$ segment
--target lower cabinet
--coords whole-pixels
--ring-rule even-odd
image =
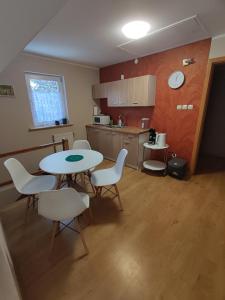
[[[123,134],[122,139],[122,148],[124,148],[128,150],[128,156],[127,154],[126,164],[131,167],[137,168],[138,160],[138,156],[139,136],[133,135],[129,135]]]
[[[143,144],[148,138],[148,134],[144,133],[138,135],[136,134],[130,134],[118,132],[112,130],[96,129],[92,127],[87,127],[87,138],[90,144],[92,149],[100,152],[103,154],[104,158],[109,159],[115,161],[120,150],[120,149],[124,148],[128,150],[128,153],[126,161],[126,165],[133,168],[138,169],[142,167],[143,157]]]
[[[88,140],[90,144],[92,149],[98,151],[100,151],[101,145],[100,146],[101,138],[102,130],[97,129],[93,128],[87,128],[87,134]]]

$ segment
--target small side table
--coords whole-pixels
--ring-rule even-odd
[[[163,147],[158,146],[160,145],[154,144],[150,144],[147,142],[146,141],[143,145],[143,158],[144,160],[145,153],[145,149],[149,149],[150,151],[154,150],[155,151],[164,151],[164,157],[163,161],[153,160],[149,160],[143,161],[143,167],[146,169],[154,171],[164,171],[164,175],[166,175],[167,165],[168,151],[169,145],[167,144]]]

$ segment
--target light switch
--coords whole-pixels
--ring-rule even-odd
[[[177,105],[176,109],[177,107],[177,110],[181,110],[182,109],[182,105]]]
[[[188,110],[192,110],[193,108],[193,104],[189,104],[188,106]]]
[[[188,105],[187,104],[183,104],[182,107],[183,110],[187,110],[188,109]]]

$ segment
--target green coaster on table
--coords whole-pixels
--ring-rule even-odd
[[[85,157],[82,155],[70,155],[66,157],[65,160],[69,162],[76,162],[81,160]]]

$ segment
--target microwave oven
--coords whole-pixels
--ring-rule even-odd
[[[105,125],[109,125],[110,123],[110,116],[106,115],[96,115],[94,116],[93,117],[93,122],[94,124]]]

